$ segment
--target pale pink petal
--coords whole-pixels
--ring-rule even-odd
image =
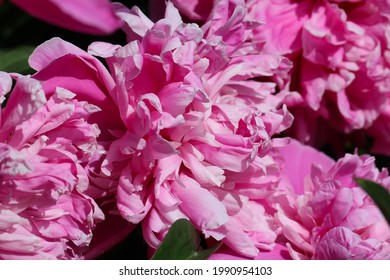
[[[190,218],[192,222],[204,232],[219,228],[227,222],[229,218],[226,212],[226,208],[213,196],[206,190],[202,188],[197,182],[190,178],[182,176],[178,181],[172,184],[172,187],[174,192],[182,202],[180,207]]]

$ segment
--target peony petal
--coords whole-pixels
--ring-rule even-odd
[[[113,32],[120,26],[120,22],[113,12],[110,1],[106,0],[97,0],[93,3],[87,0],[78,1],[72,0],[67,1],[53,0],[37,0],[31,1],[13,0],[11,1],[29,13],[43,20],[74,31],[83,32],[99,35],[108,34]]]

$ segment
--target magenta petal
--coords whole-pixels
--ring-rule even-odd
[[[334,161],[329,157],[323,153],[318,151],[313,148],[309,146],[304,145],[295,140],[291,139],[291,142],[286,146],[279,149],[284,159],[283,175],[285,179],[289,181],[297,194],[303,194],[304,179],[310,172],[312,164],[319,166],[323,171],[327,171],[334,165]]]
[[[74,31],[100,35],[112,33],[118,28],[120,27],[120,22],[114,13],[109,0],[97,0],[93,1],[85,0],[71,0],[67,1],[55,0],[36,0],[32,1],[28,0],[13,0],[11,1],[29,13],[45,21]]]
[[[225,224],[229,219],[224,205],[219,201],[209,192],[201,187],[197,182],[190,178],[182,176],[179,182],[172,183],[173,191],[183,203],[179,206],[190,218],[194,225],[204,231],[216,229]]]

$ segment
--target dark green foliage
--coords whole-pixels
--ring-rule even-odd
[[[389,191],[382,186],[374,182],[367,180],[359,178],[354,178],[358,185],[359,185],[363,188],[374,201],[377,205],[386,219],[389,225],[390,225],[390,195]]]
[[[200,249],[199,247],[200,240],[199,235],[194,227],[191,222],[185,219],[181,219],[174,222],[164,240],[152,258],[154,260],[201,260],[206,259],[220,247],[220,244],[207,249]]]

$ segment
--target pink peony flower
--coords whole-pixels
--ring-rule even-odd
[[[386,170],[380,171],[375,167],[373,157],[348,154],[336,162],[310,147],[305,146],[293,140],[289,145],[280,149],[282,156],[286,163],[282,171],[285,177],[281,185],[281,189],[275,197],[276,217],[282,228],[282,236],[288,239],[287,246],[292,258],[297,259],[390,259],[390,230],[386,221],[372,200],[354,181],[354,177],[363,178],[378,182],[388,188],[390,178]],[[297,165],[297,162],[311,162],[312,164]]]
[[[334,129],[343,133],[349,133],[366,128],[375,143],[372,151],[389,154],[388,145],[389,134],[388,121],[390,82],[390,33],[389,2],[377,0],[335,1],[330,0],[314,1],[266,0],[230,0],[231,5],[245,5],[248,11],[246,19],[265,22],[254,30],[249,41],[261,50],[285,56],[294,63],[288,79],[279,79],[279,89],[300,93],[302,100],[295,99],[287,104],[296,118],[290,135],[303,141],[318,145],[323,144],[322,129],[330,123],[329,134]],[[186,0],[176,0],[181,12],[192,19],[205,20],[211,9],[200,9],[217,3],[217,1],[207,0],[193,1],[191,5]]]
[[[88,0],[69,0],[65,1],[57,0],[12,0],[13,3],[32,15],[40,19],[70,30],[80,32],[99,35],[109,34],[120,28],[120,20],[116,17],[109,0],[96,0],[92,1]]]
[[[299,91],[305,102],[291,110],[296,118],[293,130],[293,135],[304,141],[316,141],[316,134],[320,133],[320,126],[307,122],[307,117],[317,118],[317,122],[324,120],[334,128],[344,133],[349,133],[355,130],[366,129],[374,126],[388,105],[388,94],[390,90],[390,66],[388,56],[390,43],[388,34],[390,26],[388,14],[390,7],[386,1],[366,0],[368,1],[319,1],[313,4],[309,1],[294,2],[288,1],[259,1],[251,8],[254,18],[268,22],[259,27],[254,34],[253,39],[256,44],[265,46],[270,49],[291,59],[294,65],[291,75],[290,81],[285,84],[290,90]],[[371,133],[377,143],[382,140],[379,134]],[[387,128],[379,123],[380,128],[374,131]]]
[[[97,126],[88,122],[89,116],[100,110],[97,106],[76,100],[74,93],[58,86],[50,96],[46,96],[42,86],[37,80],[27,77],[15,75],[16,83],[0,114],[0,259],[63,259],[78,258],[91,241],[93,229],[97,221],[102,220],[104,215],[94,201],[84,193],[89,183],[87,172],[85,168],[90,158],[101,151],[96,139],[100,132]],[[11,80],[7,73],[0,73],[1,104],[5,100],[4,96],[10,90]]]
[[[275,89],[275,83],[262,83],[255,79],[288,71],[290,63],[279,56],[254,53],[251,45],[246,43],[247,36],[258,23],[245,20],[245,10],[242,6],[232,9],[222,0],[209,20],[202,28],[195,24],[184,24],[172,3],[168,2],[164,18],[155,23],[150,20],[135,6],[131,10],[116,4],[117,14],[126,23],[124,27],[129,43],[123,47],[99,42],[91,45],[88,52],[106,58],[116,84],[114,97],[125,129],[111,130],[116,139],[110,146],[101,167],[102,172],[108,177],[119,181],[117,192],[117,203],[120,214],[131,223],[142,223],[144,237],[151,247],[157,247],[174,221],[180,218],[187,218],[207,237],[222,241],[233,250],[244,256],[253,258],[258,255],[258,249],[272,250],[276,236],[270,216],[260,201],[266,199],[273,191],[279,179],[278,166],[269,153],[274,147],[285,143],[271,137],[289,127],[293,118],[282,104],[284,95],[272,95]]]

